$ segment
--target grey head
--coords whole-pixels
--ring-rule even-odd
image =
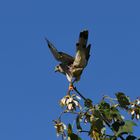
[[[55,66],[55,70],[53,71],[58,72],[59,72],[63,74],[65,74],[64,69],[62,65],[63,64],[58,64],[60,65]]]
[[[64,74],[67,78],[69,82],[72,82],[73,76],[70,70],[71,67],[68,65],[64,63],[61,63],[55,67],[55,72],[58,72]]]

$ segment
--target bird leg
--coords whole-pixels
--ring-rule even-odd
[[[75,89],[74,88],[74,87],[72,82],[70,82],[68,90],[67,95],[70,95],[70,92]]]
[[[74,90],[74,86],[72,85],[77,81],[76,77],[74,80],[70,82],[68,90],[68,94],[70,94],[70,91]]]
[[[71,83],[70,81],[69,87],[69,91],[70,91],[74,90],[74,86],[72,85],[77,81],[76,77]]]
[[[73,84],[78,80],[75,78],[72,83]]]
[[[72,81],[72,85],[73,84],[77,81],[79,80],[76,78]]]
[[[70,82],[69,87],[69,91],[72,91],[74,89],[73,82]]]

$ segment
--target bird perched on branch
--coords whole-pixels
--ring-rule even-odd
[[[72,90],[73,88],[73,84],[75,81],[79,81],[82,73],[84,69],[87,65],[90,55],[90,50],[91,44],[88,44],[87,46],[88,36],[88,30],[85,30],[81,32],[80,31],[79,40],[76,44],[76,52],[75,57],[72,56],[68,54],[63,52],[59,52],[49,40],[45,38],[48,44],[48,46],[55,59],[61,63],[55,67],[55,72],[59,72],[65,75],[70,83],[69,90]]]

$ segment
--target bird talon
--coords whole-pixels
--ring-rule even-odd
[[[72,82],[69,86],[69,91],[75,90],[74,89]]]

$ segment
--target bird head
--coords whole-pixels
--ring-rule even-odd
[[[59,72],[65,74],[64,70],[64,66],[61,64],[57,65],[55,68],[55,72]]]
[[[61,66],[57,65],[54,70],[55,72],[59,72],[60,71],[60,67]]]
[[[55,68],[55,72],[65,73],[64,72],[61,64],[57,65]]]

